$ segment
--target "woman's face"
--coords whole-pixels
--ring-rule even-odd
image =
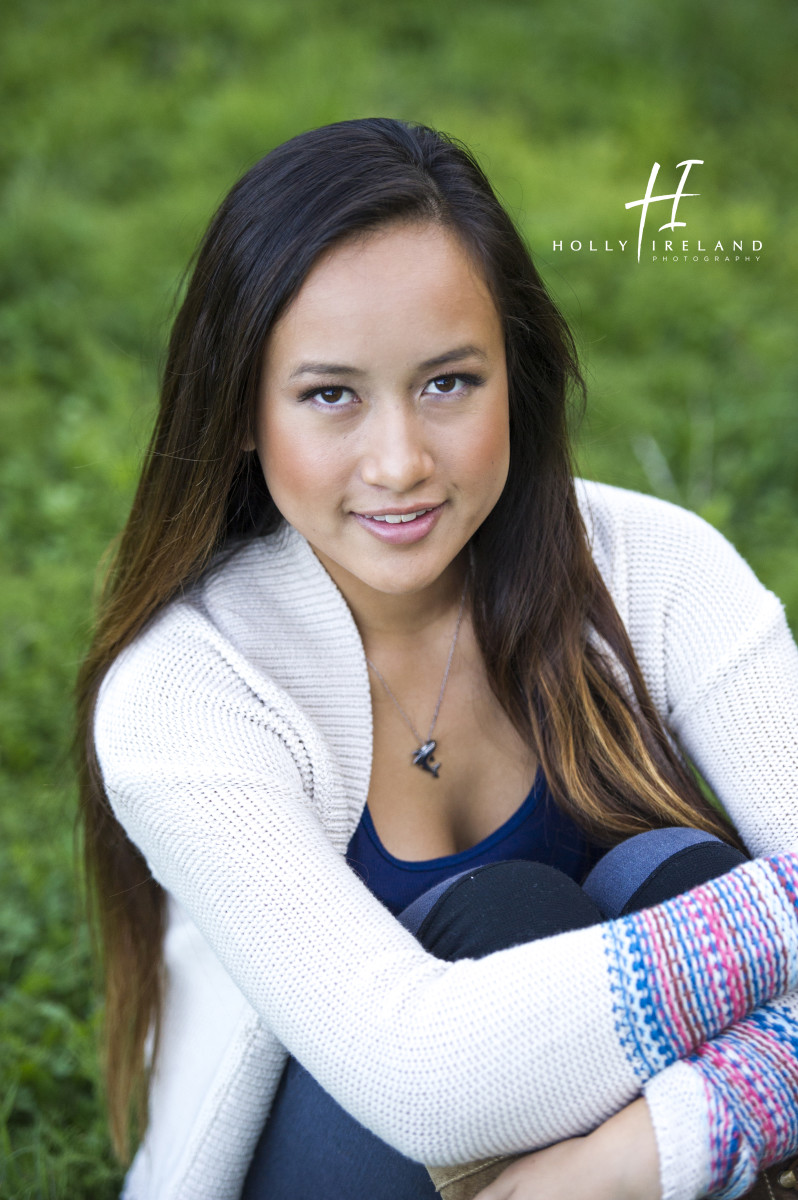
[[[508,392],[502,325],[486,284],[455,235],[434,224],[394,224],[336,247],[322,256],[273,330],[265,350],[256,427],[256,445],[270,494],[284,518],[305,536],[347,599],[364,588],[397,596],[419,592],[440,580],[496,503],[506,482],[509,462]]]

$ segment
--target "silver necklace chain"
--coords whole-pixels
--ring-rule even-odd
[[[427,737],[423,739],[382,674],[373,662],[366,655],[366,661],[384,687],[390,698],[410,729],[419,744],[418,748],[412,756],[412,762],[437,777],[440,763],[433,762],[432,755],[437,745],[432,739],[448,680],[464,612],[467,589],[471,571],[469,566],[464,582],[455,630],[452,639],[446,666],[437,702]]]

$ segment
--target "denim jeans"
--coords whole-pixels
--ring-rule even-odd
[[[580,886],[560,872],[544,864],[520,860],[489,864],[464,871],[428,890],[397,917],[431,953],[442,959],[473,958],[541,937],[592,924],[659,903],[730,870],[745,859],[741,853],[711,835],[691,829],[671,828],[642,833],[613,848],[600,860]],[[241,1200],[406,1200],[434,1200],[437,1194],[424,1167],[395,1151],[346,1113],[293,1057],[288,1061],[247,1176]]]

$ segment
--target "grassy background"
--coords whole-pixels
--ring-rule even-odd
[[[798,618],[798,567],[792,546],[796,507],[795,311],[796,245],[787,217],[796,189],[793,60],[798,11],[792,1],[596,0],[591,3],[396,0],[382,7],[352,0],[169,0],[79,0],[7,0],[0,18],[3,70],[0,356],[0,525],[4,555],[0,795],[0,1196],[104,1199],[117,1194],[120,1176],[109,1155],[98,1096],[94,1044],[98,1011],[72,863],[74,795],[68,759],[71,683],[88,631],[95,564],[125,515],[152,412],[158,366],[178,276],[215,205],[238,175],[272,146],[303,129],[334,120],[379,114],[424,120],[470,143],[526,233],[551,287],[574,326],[588,371],[592,399],[580,452],[584,473],[672,498],[706,515],[728,535]],[[701,199],[682,201],[688,238],[763,240],[759,263],[635,263],[636,219],[623,202],[641,197],[654,159],[670,192],[677,161],[704,158],[689,181]],[[626,254],[553,252],[553,240],[629,239]]]

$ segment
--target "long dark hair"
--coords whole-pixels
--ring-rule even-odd
[[[611,843],[638,831],[667,824],[692,824],[735,840],[671,745],[649,696],[626,632],[591,556],[576,499],[568,437],[568,399],[584,393],[571,335],[533,265],[524,243],[471,153],[459,141],[424,126],[374,118],[337,123],[301,134],[273,150],[235,185],[214,217],[201,244],[171,336],[158,417],[133,505],[108,573],[94,639],[78,681],[80,780],[86,863],[104,955],[106,998],[106,1075],[113,1140],[122,1158],[127,1152],[131,1107],[145,1119],[146,1076],[143,1047],[149,1030],[157,1032],[161,1008],[164,894],[111,812],[97,764],[91,733],[98,687],[111,662],[157,612],[207,568],[215,554],[236,539],[269,533],[281,523],[254,454],[243,449],[251,439],[263,346],[276,320],[290,303],[322,251],[354,234],[399,220],[437,223],[454,232],[482,270],[503,322],[510,394],[511,456],[508,480],[500,500],[474,537],[473,603],[476,631],[493,690],[511,719],[538,755],[555,798],[596,840]]]

